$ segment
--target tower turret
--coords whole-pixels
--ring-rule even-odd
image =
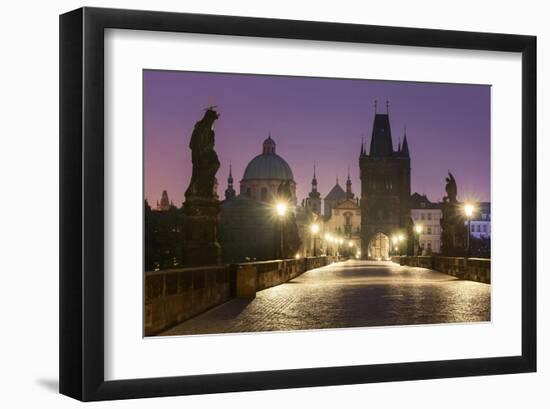
[[[230,161],[229,171],[229,175],[227,179],[227,188],[225,191],[225,199],[227,200],[232,198],[236,196],[236,192],[233,187],[233,181],[232,173],[231,162]]]
[[[312,189],[308,196],[306,200],[306,204],[309,209],[313,212],[319,215],[321,212],[321,198],[320,194],[317,189],[316,166],[314,162],[313,174],[312,183]]]

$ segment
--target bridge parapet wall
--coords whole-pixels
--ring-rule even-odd
[[[233,297],[235,292],[235,277],[236,269],[229,266],[212,266],[208,267],[199,267],[163,270],[145,273],[144,327],[146,336],[155,334],[176,324],[199,314],[204,311],[222,303]]]
[[[278,260],[206,267],[194,267],[145,272],[144,317],[145,336],[151,336],[206,311],[235,297],[254,298],[257,291],[278,285],[293,279],[306,271],[324,266],[334,261],[333,257],[321,256],[309,258]]]
[[[401,265],[426,268],[435,270],[462,279],[470,280],[490,284],[491,280],[491,259],[454,257],[432,256],[421,256],[417,257],[403,256],[396,257],[392,257],[392,261]]]

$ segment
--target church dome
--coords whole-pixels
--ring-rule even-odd
[[[244,173],[243,180],[261,179],[274,180],[289,180],[294,181],[293,173],[289,165],[283,158],[276,154],[275,149],[276,145],[270,135],[263,143],[263,152],[251,160],[247,166]]]

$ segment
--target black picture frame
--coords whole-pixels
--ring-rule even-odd
[[[517,373],[536,371],[536,82],[536,37],[532,36],[454,31],[226,16],[91,8],[81,8],[60,16],[60,344],[60,393],[85,401],[288,388]],[[106,381],[104,377],[104,94],[104,30],[109,28],[326,41],[513,52],[522,54],[522,288],[522,355],[484,358],[317,368]]]

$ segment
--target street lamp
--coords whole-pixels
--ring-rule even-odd
[[[420,234],[421,234],[423,230],[423,226],[420,224],[416,224],[414,229],[417,234],[418,245],[416,246],[415,247],[415,251],[417,256],[420,255]]]
[[[393,246],[393,253],[399,255],[398,252],[398,244],[399,240],[397,235],[393,235],[391,239]]]
[[[285,203],[283,202],[279,202],[277,203],[276,203],[275,207],[277,215],[281,218],[284,218],[286,214],[288,207],[289,206]]]
[[[326,244],[327,255],[331,256],[330,251],[330,245],[332,238],[332,236],[328,233],[326,233],[324,237]]]
[[[341,247],[344,242],[344,239],[341,237],[337,239],[338,247],[338,256],[340,256]]]
[[[405,235],[404,237],[403,233],[398,233],[400,234],[396,237],[399,239],[399,243],[401,243],[404,241],[405,241]],[[403,246],[400,244],[399,245],[399,255],[401,255],[401,253],[403,250]]]
[[[284,219],[288,210],[288,205],[284,202],[277,202],[275,205],[275,209],[276,213],[279,218],[280,230],[280,255],[281,259],[284,259],[284,250],[283,236],[284,238],[283,231]]]
[[[311,232],[313,237],[313,256],[315,257],[317,256],[316,245],[316,236],[320,229],[320,228],[319,224],[315,223],[313,223],[310,227]]]
[[[467,230],[466,251],[465,256],[467,259],[470,255],[470,247],[471,225],[471,221],[474,211],[474,207],[471,203],[466,203],[464,206],[464,213],[467,219]]]

